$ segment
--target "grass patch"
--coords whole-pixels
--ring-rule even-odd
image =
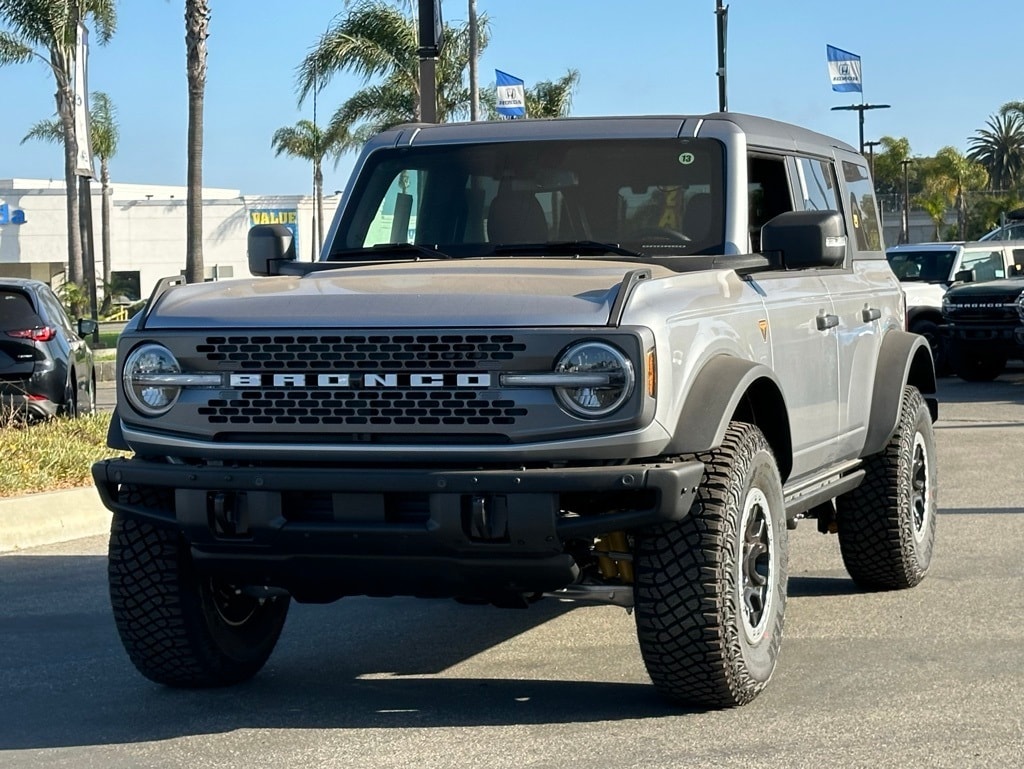
[[[74,419],[57,418],[46,422],[29,425],[7,422],[0,429],[0,497],[9,497],[92,485],[91,466],[95,461],[117,455],[126,455],[106,447],[106,435],[111,415],[106,413],[97,413]]]

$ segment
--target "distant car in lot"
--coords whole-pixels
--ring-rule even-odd
[[[907,244],[890,247],[886,253],[890,266],[900,281],[906,297],[908,329],[927,338],[932,348],[936,371],[942,374],[950,372],[948,356],[939,331],[942,322],[942,298],[953,283],[970,280],[976,282],[998,279],[1019,273],[1024,263],[1024,240],[995,242],[943,242]]]
[[[1024,239],[1024,208],[1019,208],[1007,213],[1005,223],[980,237],[978,241],[1003,240]]]
[[[94,411],[96,377],[92,351],[84,338],[95,331],[95,321],[84,318],[73,324],[52,289],[42,281],[14,278],[0,278],[0,402],[4,410],[37,419],[64,415],[73,417]]]

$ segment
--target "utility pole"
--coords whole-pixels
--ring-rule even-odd
[[[909,243],[909,192],[908,169],[909,165],[913,162],[911,159],[904,159],[900,161],[903,168],[903,177],[904,185],[901,232],[899,242],[901,244]]]
[[[719,100],[719,111],[724,112],[728,110],[727,99],[726,79],[727,57],[726,53],[727,41],[727,28],[728,6],[723,6],[722,0],[716,0],[716,11],[718,67],[717,71]]]
[[[477,121],[479,117],[480,106],[479,95],[478,72],[479,42],[476,0],[468,0],[469,46],[469,76],[470,98],[470,121]]]
[[[418,19],[419,41],[418,52],[419,60],[420,108],[420,121],[426,123],[437,123],[436,72],[436,62],[443,44],[443,29],[440,0],[419,0],[418,6],[419,12]]]

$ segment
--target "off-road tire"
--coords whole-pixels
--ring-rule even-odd
[[[110,596],[116,625],[123,644],[133,664],[146,678],[172,687],[197,688],[235,684],[254,676],[267,661],[280,635],[287,613],[290,599],[286,596],[255,598],[236,592],[235,587],[195,573],[187,544],[175,530],[114,514],[110,537],[108,571]]]
[[[994,380],[1005,371],[1008,359],[1006,355],[973,348],[969,345],[957,342],[950,342],[948,350],[948,358],[950,367],[955,374],[966,381],[973,382],[985,382]]]
[[[883,451],[869,457],[863,462],[866,475],[859,487],[837,498],[837,530],[843,560],[849,574],[859,586],[870,589],[901,589],[915,586],[923,579],[929,567],[933,551],[936,525],[937,456],[930,412],[920,392],[908,385],[904,388],[899,421],[895,432]]]
[[[705,463],[705,475],[689,514],[680,520],[646,528],[635,535],[635,577],[634,595],[638,638],[643,659],[655,687],[666,697],[681,704],[706,708],[732,707],[750,702],[766,686],[774,670],[781,645],[787,585],[788,541],[781,483],[775,457],[758,427],[733,421],[720,448],[696,457]]]

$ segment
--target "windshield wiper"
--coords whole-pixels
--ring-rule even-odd
[[[435,259],[452,259],[451,255],[429,246],[405,242],[397,243],[376,244],[366,248],[357,248],[333,250],[328,255],[328,261],[336,261],[342,258],[364,256],[375,257],[379,255],[401,254],[410,252]]]
[[[520,244],[499,244],[494,247],[493,254],[540,253],[556,254],[589,255],[613,254],[622,256],[641,257],[640,253],[624,248],[618,244],[589,240],[578,240],[574,241],[566,241]]]

